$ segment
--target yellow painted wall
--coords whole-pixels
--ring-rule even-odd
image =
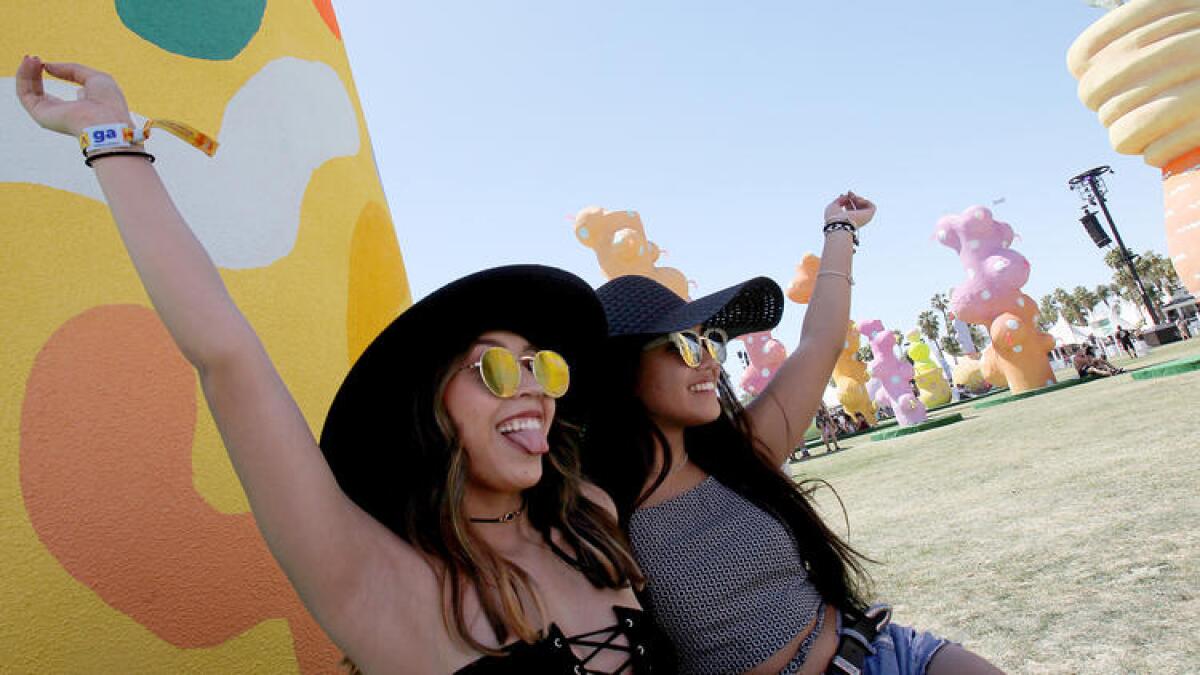
[[[403,264],[371,153],[369,138],[329,0],[52,2],[5,2],[0,32],[0,123],[5,149],[0,168],[0,516],[0,672],[108,672],[333,673],[340,655],[309,617],[264,547],[189,367],[168,338],[134,275],[95,183],[72,140],[37,129],[14,101],[12,74],[23,54],[85,63],[111,72],[122,85],[135,116],[183,120],[218,138],[222,146],[210,159],[160,131],[146,144],[183,212],[220,268],[232,295],[255,326],[314,429],[318,429],[336,386],[366,341],[410,301]],[[54,82],[52,91],[69,94],[67,85]]]

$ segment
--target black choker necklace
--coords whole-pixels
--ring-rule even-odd
[[[524,506],[523,508],[508,512],[501,516],[494,518],[477,518],[473,517],[469,518],[470,522],[475,523],[507,523],[515,521],[522,515]]]

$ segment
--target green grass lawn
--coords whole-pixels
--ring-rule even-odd
[[[1014,673],[1200,673],[1200,641],[1194,637],[1200,617],[1200,431],[1196,427],[1200,382],[1200,372],[1136,382],[1127,374],[984,409],[957,405],[964,422],[878,443],[865,434],[842,442],[844,451],[792,464],[794,475],[829,480],[846,504],[851,544],[882,563],[870,566],[877,598],[894,604],[897,621],[945,635]],[[1128,370],[1200,354],[1200,338],[1156,349],[1149,357],[1115,361]],[[825,489],[817,500],[829,523],[844,534],[845,525],[838,501]]]

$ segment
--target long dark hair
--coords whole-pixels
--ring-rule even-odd
[[[690,460],[714,478],[788,526],[808,569],[809,578],[827,603],[848,611],[863,607],[869,580],[862,563],[868,560],[827,527],[810,501],[815,482],[806,481],[798,485],[778,470],[756,435],[723,370],[717,384],[722,413],[715,421],[684,430],[685,444]],[[605,387],[602,412],[593,413],[584,433],[583,458],[585,475],[607,492],[616,502],[622,526],[627,528],[631,514],[649,494],[663,482],[671,469],[670,455],[659,448],[667,448],[667,440],[635,392],[643,346],[649,338],[626,338],[611,339],[603,368]],[[658,453],[664,454],[661,469],[653,475]]]
[[[438,465],[423,490],[400,495],[404,517],[400,536],[431,557],[442,581],[448,608],[446,630],[480,652],[497,654],[469,634],[464,609],[464,596],[472,587],[477,592],[483,612],[501,645],[512,636],[530,643],[542,638],[545,616],[534,583],[526,572],[491,549],[487,543],[471,533],[463,506],[469,459],[442,401],[445,389],[456,370],[457,358],[439,371],[426,396],[417,396],[410,416],[411,429],[427,463]],[[524,493],[526,518],[553,552],[578,571],[596,588],[640,587],[644,580],[629,550],[626,536],[608,511],[582,494],[583,481],[578,446],[578,428],[556,416],[548,435],[550,450],[544,459],[541,479]],[[542,620],[540,624],[532,619],[533,612]]]

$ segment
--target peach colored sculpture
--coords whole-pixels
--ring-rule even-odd
[[[951,291],[951,308],[957,318],[963,321],[988,326],[993,345],[984,350],[984,374],[993,385],[1001,386],[996,375],[1002,375],[1014,393],[1035,389],[1056,382],[1046,354],[1053,346],[1053,337],[1040,331],[1034,319],[1038,304],[1019,290],[1028,280],[1030,269],[1028,261],[1010,247],[1014,237],[1013,229],[1006,223],[994,220],[990,211],[982,206],[972,206],[959,215],[946,215],[937,222],[936,235],[938,241],[958,252],[968,279]]]
[[[784,345],[772,336],[770,330],[744,335],[741,339],[745,346],[750,362],[749,366],[743,371],[740,381],[741,389],[754,396],[760,395],[787,357],[787,351]]]
[[[982,352],[980,362],[980,372],[987,383],[997,387],[1008,387],[1009,385],[1003,370],[997,360],[996,352],[990,346]]]
[[[1072,45],[1067,56],[1069,70],[1079,81],[1078,96],[1086,106],[1097,112],[1115,150],[1124,154],[1141,154],[1148,165],[1161,169],[1164,182],[1167,246],[1179,277],[1191,293],[1200,295],[1200,190],[1200,66],[1200,0],[1134,0],[1111,11],[1084,31]]]
[[[594,206],[583,208],[576,216],[574,228],[578,240],[585,246],[594,250],[601,269],[608,279],[634,274],[652,278],[684,298],[688,300],[688,282],[683,273],[674,268],[656,266],[662,250],[648,239],[640,217],[636,211],[610,211]]]
[[[819,256],[809,253],[802,258],[801,264],[797,265],[795,275],[786,292],[788,299],[799,304],[808,304],[820,267],[821,261]]]
[[[851,415],[861,412],[872,427],[877,423],[876,409],[866,385],[870,378],[865,364],[857,359],[856,355],[860,346],[860,332],[852,320],[848,325],[844,346],[838,357],[832,376],[837,390],[837,397],[844,410]]]
[[[874,389],[874,399],[877,405],[891,407],[900,426],[910,426],[926,421],[927,417],[925,405],[914,395],[910,383],[914,375],[914,367],[895,355],[896,342],[895,335],[884,327],[879,319],[860,322],[860,327],[863,333],[867,335],[874,357],[871,368],[873,379],[879,383]]]

